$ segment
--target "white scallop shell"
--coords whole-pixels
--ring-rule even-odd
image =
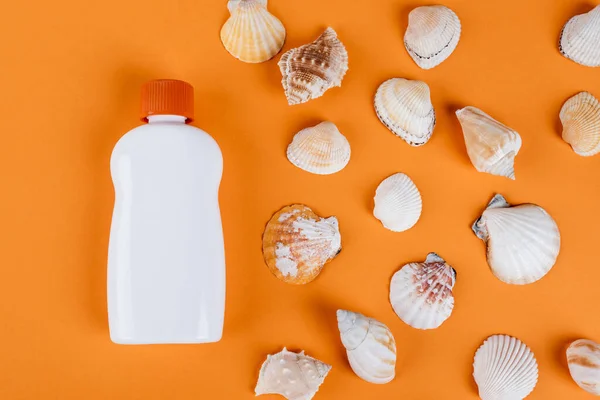
[[[495,335],[488,338],[476,352],[473,365],[474,371],[473,375],[479,389],[479,397],[483,400],[521,400],[528,396],[535,388],[538,378],[538,371],[537,362],[534,355],[526,345],[516,338],[504,335]]]
[[[292,142],[288,147],[287,152],[287,157],[290,162],[299,168],[312,173],[322,175],[333,174],[343,169],[349,163],[351,151],[349,142],[344,135],[340,133],[336,125],[330,122],[323,122],[315,126],[304,129],[295,135]]]
[[[311,400],[331,369],[331,366],[313,358],[305,355],[303,351],[299,353],[290,352],[285,348],[280,352],[273,355],[268,355],[260,370],[258,381],[255,390],[257,396],[265,394],[279,394],[289,400]]]
[[[357,313],[338,309],[337,314],[338,326],[342,342],[347,351],[347,356],[351,367],[357,376],[370,383],[383,384],[390,382],[395,377],[396,351],[395,340],[390,330],[382,323]]]
[[[567,349],[566,354],[570,373],[573,379],[581,388],[590,393],[596,395],[600,395],[600,345],[590,340],[581,339],[573,342]]]
[[[487,261],[496,277],[506,283],[520,285],[536,282],[548,273],[555,263],[560,249],[560,234],[554,219],[542,208],[533,204],[523,204],[511,207],[502,196],[497,194],[491,201],[481,217],[474,223],[472,228],[475,234],[487,244]]]
[[[385,126],[396,135],[400,137],[412,146],[422,146],[430,140],[436,123],[436,116],[431,100],[429,87],[425,82],[400,78],[393,78],[380,85],[375,96],[374,106],[378,117]]]
[[[600,66],[600,4],[587,13],[575,16],[568,21],[561,32],[559,43],[559,50],[565,57],[570,59],[577,63],[585,66],[596,67]]]
[[[454,307],[454,298],[452,290],[456,281],[456,271],[435,253],[430,253],[424,263],[411,263],[404,266],[393,275],[390,286],[390,301],[395,312],[406,324],[418,329],[435,329],[450,317]]]
[[[422,201],[421,196],[416,186],[408,176],[402,173],[397,173],[383,180],[377,189],[374,199],[374,216],[381,221],[384,226],[388,229],[395,232],[400,232],[405,231],[413,227],[419,219],[422,211]]]
[[[592,156],[600,152],[600,103],[590,92],[581,92],[567,100],[560,111],[560,119],[563,126],[562,136],[565,141],[570,144],[575,152],[582,156]]]
[[[408,52],[417,65],[423,69],[430,69],[438,65],[444,61],[450,56],[457,46],[460,38],[461,30],[461,24],[457,15],[450,8],[440,5],[423,6],[413,9],[408,16],[409,20],[407,30],[404,37],[404,43]]]
[[[474,107],[466,107],[457,111],[456,114],[462,127],[467,151],[470,159],[477,171],[499,176],[504,176],[515,180],[514,161],[520,149],[522,144],[520,135],[515,131],[495,120],[487,114]]]

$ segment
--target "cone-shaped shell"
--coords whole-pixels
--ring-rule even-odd
[[[436,115],[431,100],[429,87],[425,82],[400,78],[393,78],[383,83],[377,90],[374,103],[376,113],[381,122],[391,131],[412,146],[420,146],[430,141],[436,122]]]
[[[348,54],[344,46],[337,36],[336,32],[331,28],[327,28],[323,34],[312,43],[290,50],[281,57],[279,64],[282,75],[282,84],[289,104],[294,106],[322,96],[329,88],[341,86],[342,80],[348,69]]]
[[[290,162],[299,168],[312,173],[322,175],[333,174],[343,169],[349,163],[351,151],[349,142],[333,123],[329,122],[323,122],[313,127],[304,129],[295,135],[292,142],[288,147],[287,152],[287,157]]]
[[[466,107],[457,111],[456,114],[461,125],[469,158],[477,171],[515,179],[514,160],[520,149],[522,144],[520,135],[515,131],[495,120],[487,114],[474,107]]]
[[[454,297],[452,291],[456,281],[456,271],[435,253],[430,253],[424,263],[411,263],[404,266],[393,275],[390,286],[390,301],[395,312],[406,324],[418,329],[434,329],[439,327],[443,322],[449,318],[454,307]]]
[[[600,152],[600,103],[593,95],[587,92],[582,92],[568,99],[563,106],[560,113],[560,117],[563,127],[562,137],[566,142],[570,144],[575,152],[582,156],[592,156]]]
[[[397,173],[383,180],[377,189],[374,199],[374,216],[381,221],[385,228],[395,232],[400,232],[405,231],[413,227],[419,219],[422,211],[422,201],[421,196],[416,186],[408,176],[402,173]]]
[[[521,400],[528,396],[535,388],[538,378],[538,371],[537,362],[534,355],[528,347],[518,339],[504,335],[495,335],[488,338],[476,352],[473,365],[474,371],[473,375],[479,390],[479,397],[483,400]]]
[[[309,283],[317,277],[325,264],[333,259],[341,250],[341,236],[339,230],[337,217],[321,218],[308,207],[301,204],[296,204],[287,206],[276,212],[267,224],[263,237],[263,255],[266,263],[270,270],[276,277],[285,282],[298,285]]]
[[[286,31],[281,21],[267,11],[267,0],[230,0],[227,5],[231,15],[224,25],[221,30],[221,40],[227,51],[236,58],[247,63],[258,63],[266,61],[272,58],[280,51],[284,44],[286,36]]]
[[[396,351],[395,340],[390,330],[382,323],[357,313],[338,309],[337,314],[338,326],[342,342],[347,351],[347,356],[351,367],[357,376],[368,382],[379,384],[389,383],[395,377]]]
[[[258,381],[255,390],[257,396],[265,394],[277,394],[282,396],[289,400],[311,400],[316,393],[331,369],[331,366],[311,357],[305,355],[303,351],[299,353],[290,352],[285,348],[280,352],[273,355],[268,355],[260,370]]]
[[[472,228],[475,234],[487,244],[487,261],[496,277],[506,283],[520,285],[529,284],[537,281],[546,275],[554,265],[558,256],[560,248],[560,234],[554,219],[542,208],[533,204],[523,204],[511,207],[502,196],[497,194],[491,201],[481,217],[474,223]]]
[[[568,21],[561,32],[559,43],[559,50],[565,57],[570,59],[577,63],[585,66],[596,67],[600,66],[600,4],[587,13],[575,16]]]
[[[430,69],[440,64],[450,56],[457,46],[460,38],[461,30],[461,24],[459,19],[455,13],[447,7],[440,5],[422,6],[414,9],[409,13],[407,30],[404,37],[404,42],[406,49],[417,65],[423,69]]]
[[[572,343],[568,348],[566,353],[569,370],[573,379],[581,388],[590,393],[596,395],[600,395],[600,345],[590,340],[580,339]]]

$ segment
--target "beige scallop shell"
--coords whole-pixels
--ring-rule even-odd
[[[286,36],[286,31],[281,21],[267,11],[267,0],[230,0],[227,5],[231,15],[224,25],[221,30],[221,40],[227,51],[236,58],[246,63],[260,63],[271,59],[280,51],[284,44]]]
[[[543,208],[533,204],[523,204],[511,207],[502,195],[496,194],[480,218],[474,223],[472,228],[475,234],[487,244],[487,261],[496,277],[506,283],[520,285],[529,284],[537,281],[546,275],[555,264],[560,250],[560,234],[555,221]]]
[[[600,103],[593,95],[587,92],[582,92],[567,100],[560,111],[560,117],[563,127],[562,138],[571,145],[573,149],[578,155],[585,156],[592,156],[600,152]]]
[[[444,61],[450,56],[457,46],[461,35],[461,24],[457,15],[450,8],[440,5],[422,6],[414,9],[409,13],[407,30],[404,37],[404,44],[409,54],[418,66],[423,69],[430,69],[435,67]]]
[[[569,370],[572,377],[579,387],[588,392],[595,395],[600,395],[600,345],[590,340],[581,339],[573,342],[568,348],[566,353]]]
[[[495,335],[488,338],[476,352],[473,365],[474,371],[473,375],[479,390],[479,397],[483,400],[521,400],[528,396],[535,388],[538,378],[538,366],[534,355],[526,345],[516,338],[505,335]]]
[[[422,201],[421,196],[414,182],[406,175],[402,173],[397,173],[383,180],[378,187],[374,199],[374,216],[381,221],[385,228],[395,232],[400,232],[405,231],[413,227],[418,221],[421,215],[422,209]]]
[[[273,355],[268,355],[260,370],[257,384],[255,390],[256,396],[267,394],[277,394],[282,396],[289,400],[307,400],[312,399],[322,384],[331,369],[331,366],[316,359],[305,355],[304,351],[298,353],[290,352],[285,348],[280,352]]]
[[[388,327],[376,320],[354,312],[343,310],[337,310],[338,327],[342,343],[346,349],[348,359],[351,367],[357,376],[370,383],[383,384],[390,382],[395,377],[396,347],[394,338]]]
[[[569,20],[563,28],[561,32],[559,43],[559,51],[566,57],[581,65],[592,67],[600,67],[600,4],[587,13],[575,16]]]
[[[289,104],[294,106],[322,96],[327,90],[333,87],[340,87],[343,79],[348,69],[348,54],[342,42],[338,39],[337,34],[332,28],[327,28],[321,36],[311,43],[297,48],[292,49],[283,54],[278,64],[282,74],[282,84]]]
[[[323,122],[315,126],[304,129],[295,135],[292,142],[287,149],[287,157],[290,162],[299,168],[312,173],[322,175],[333,174],[343,169],[349,163],[351,151],[349,142],[343,134],[341,134],[336,125],[330,122]]]
[[[455,112],[461,125],[469,158],[477,171],[515,179],[514,162],[522,144],[520,135],[515,131],[497,121],[487,114],[477,108],[468,106]]]
[[[390,286],[390,301],[395,312],[406,324],[418,329],[433,329],[437,328],[450,317],[454,307],[454,297],[452,291],[456,281],[456,271],[439,256],[435,253],[429,253],[424,263],[411,263],[404,266],[393,275]]]
[[[425,82],[400,78],[393,78],[383,83],[377,90],[374,103],[377,115],[381,122],[392,132],[413,146],[420,146],[428,142],[431,138],[436,121],[436,115],[431,100],[429,87]]]
[[[297,204],[284,207],[272,216],[266,227],[263,236],[263,255],[266,263],[272,273],[281,280],[287,283],[299,285],[309,283],[318,276],[325,264],[337,256],[341,250],[341,236],[339,230],[337,217],[321,218],[308,207],[301,204]]]

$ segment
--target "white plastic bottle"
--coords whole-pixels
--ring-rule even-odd
[[[157,80],[145,85],[142,92],[142,117],[148,123],[130,131],[119,140],[112,153],[111,172],[115,190],[115,204],[110,235],[108,266],[108,310],[111,341],[121,344],[200,343],[219,341],[222,335],[225,297],[225,267],[223,237],[218,198],[218,193],[222,172],[222,155],[217,143],[206,132],[186,124],[193,119],[193,87],[186,82],[171,80]]]

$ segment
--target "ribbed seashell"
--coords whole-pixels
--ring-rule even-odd
[[[474,107],[466,107],[457,111],[456,114],[461,125],[469,158],[477,171],[515,179],[514,160],[521,147],[521,137],[517,132],[497,121],[487,114]]]
[[[456,281],[456,271],[439,256],[435,253],[429,253],[424,263],[411,263],[404,266],[393,275],[390,286],[390,301],[395,312],[406,324],[418,329],[433,329],[437,328],[450,317],[454,307],[454,297],[452,291]]]
[[[323,122],[315,126],[304,129],[295,135],[292,142],[287,149],[287,157],[290,162],[299,168],[312,173],[322,175],[333,174],[343,169],[349,163],[351,151],[349,142],[343,134],[341,134],[336,125],[330,122]]]
[[[421,196],[415,184],[408,176],[402,173],[397,173],[383,180],[378,187],[374,199],[374,216],[381,221],[385,228],[395,232],[400,232],[405,231],[413,227],[419,219],[422,211],[422,201]]]
[[[338,310],[337,317],[341,340],[347,352],[349,363],[356,375],[368,382],[378,384],[384,384],[390,382],[395,377],[396,347],[394,338],[388,327],[378,321],[350,311]]]
[[[263,256],[268,267],[276,277],[285,282],[298,285],[309,283],[317,277],[325,264],[333,259],[341,250],[341,236],[339,230],[338,221],[336,217],[323,218],[314,213],[307,205],[295,204],[283,208],[274,214],[267,224],[263,237]]]
[[[289,105],[300,104],[322,96],[327,90],[333,87],[340,87],[343,79],[348,69],[348,54],[342,42],[338,39],[337,34],[332,28],[327,28],[323,34],[312,43],[290,50],[283,54],[278,64],[282,74],[282,83]]]
[[[380,85],[375,96],[374,106],[379,119],[388,129],[412,146],[422,146],[430,140],[436,123],[436,115],[431,100],[429,87],[425,82],[400,78],[393,78]]]
[[[560,117],[563,127],[562,137],[566,142],[570,144],[575,152],[582,156],[592,156],[600,152],[600,103],[593,95],[587,92],[582,92],[567,100],[560,111]]]
[[[272,58],[280,51],[284,44],[286,36],[286,31],[281,21],[271,14],[267,9],[267,0],[229,0],[228,7],[231,15],[224,25],[221,30],[221,40],[227,51],[236,58],[246,63],[258,63],[266,61]]]
[[[596,67],[600,66],[600,4],[587,13],[575,16],[569,20],[563,28],[560,36],[559,45],[560,52],[567,58],[572,60],[577,63],[585,66]]]
[[[414,9],[409,13],[407,30],[404,37],[404,44],[409,54],[418,66],[423,69],[430,69],[437,66],[449,57],[457,46],[460,38],[461,30],[461,24],[457,15],[450,8],[440,5],[422,6]]]
[[[285,348],[280,352],[273,355],[268,355],[260,370],[257,384],[255,390],[257,396],[265,394],[277,394],[282,396],[289,400],[311,400],[316,393],[331,369],[331,366],[316,359],[305,355],[304,351],[298,353],[290,352]]]
[[[554,265],[558,256],[560,248],[560,235],[557,225],[551,216],[542,208],[534,204],[523,204],[515,206],[508,204],[504,197],[497,193],[491,201],[482,215],[472,226],[474,233],[487,244],[487,261],[493,273],[497,278],[506,283],[520,285],[529,284],[537,281],[546,275]]]
[[[473,375],[479,389],[479,397],[483,400],[521,400],[528,396],[535,388],[538,378],[538,366],[534,355],[526,345],[516,338],[504,335],[495,335],[488,338],[476,352],[473,365],[474,371]]]
[[[568,348],[566,353],[569,370],[572,377],[579,387],[592,394],[596,395],[600,395],[600,345],[590,340],[581,339],[573,342]]]

